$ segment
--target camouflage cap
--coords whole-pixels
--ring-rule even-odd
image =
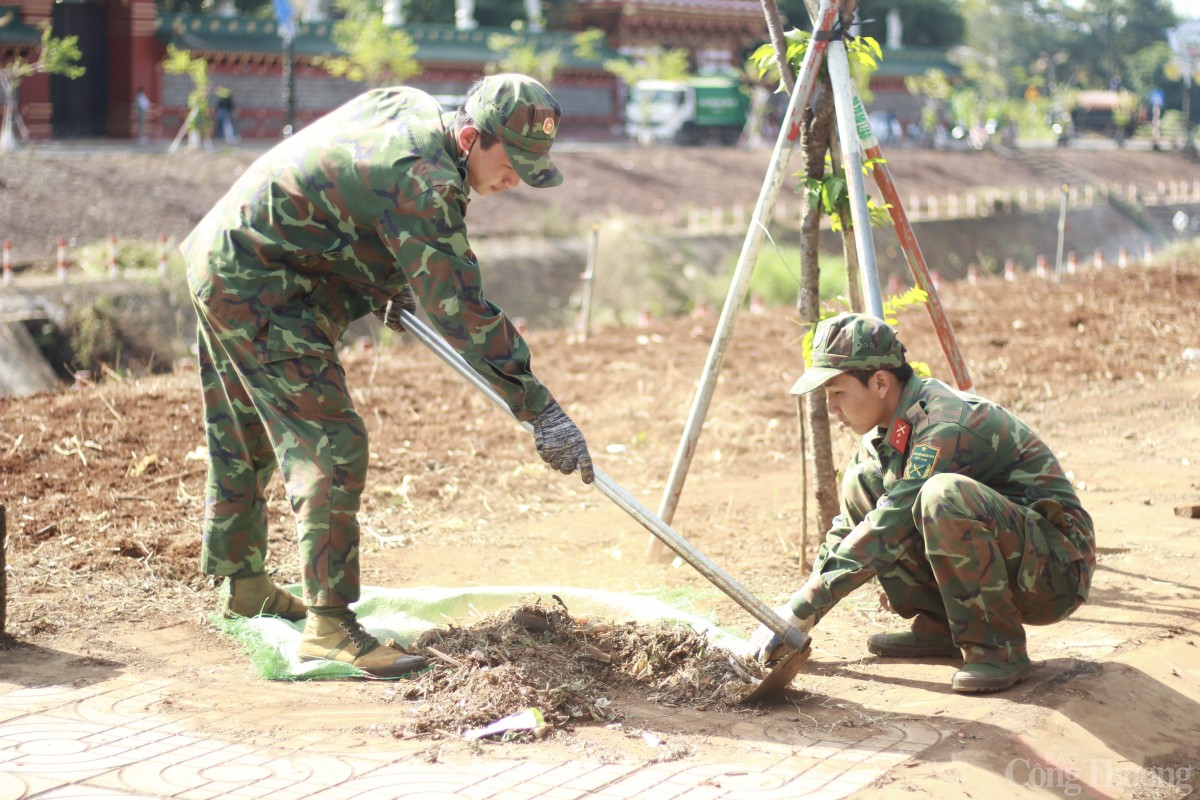
[[[811,363],[790,390],[791,394],[803,394],[819,388],[832,378],[844,372],[858,369],[879,370],[902,366],[905,362],[905,349],[896,338],[894,330],[884,321],[868,315],[853,313],[843,313],[822,321],[817,325],[813,339]]]
[[[525,183],[536,188],[547,188],[562,184],[563,176],[548,155],[557,133],[561,109],[547,89],[536,80],[519,74],[498,74],[484,78],[478,90],[467,99],[465,111],[479,128],[500,140],[515,171]]]

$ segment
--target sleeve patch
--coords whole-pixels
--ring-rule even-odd
[[[941,448],[923,443],[915,446],[909,456],[903,477],[909,478],[925,479],[932,476]]]

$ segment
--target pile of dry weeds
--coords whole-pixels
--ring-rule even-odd
[[[415,719],[395,734],[405,736],[456,735],[531,707],[541,710],[547,729],[581,723],[611,721],[622,716],[615,695],[632,692],[654,703],[712,710],[728,710],[746,693],[750,679],[764,676],[760,663],[733,655],[692,630],[667,624],[643,625],[572,617],[560,600],[556,607],[540,601],[503,610],[467,627],[452,627],[426,633],[417,645],[433,667],[396,686],[391,699],[420,702]]]

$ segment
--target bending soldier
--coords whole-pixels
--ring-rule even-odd
[[[533,423],[538,454],[555,468],[592,482],[592,465],[584,437],[532,371],[528,347],[503,312],[483,296],[479,267],[467,239],[465,219],[470,193],[486,196],[525,183],[538,188],[558,186],[563,178],[548,154],[558,129],[560,107],[542,84],[521,75],[494,75],[477,82],[458,111],[444,114],[433,97],[412,88],[378,89],[360,96],[270,150],[255,162],[182,244],[198,319],[198,348],[210,461],[203,526],[202,570],[226,578],[225,615],[273,614],[305,623],[300,658],[345,661],[379,677],[405,674],[425,665],[422,658],[381,643],[365,631],[350,608],[360,594],[357,514],[368,463],[367,430],[352,403],[335,346],[349,323],[374,311],[392,328],[402,330],[400,311],[421,306],[435,328],[506,401],[517,418]],[[278,588],[266,573],[268,531],[264,491],[277,463],[282,472],[299,539],[304,601]]]

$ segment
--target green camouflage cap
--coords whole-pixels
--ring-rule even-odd
[[[481,129],[500,140],[515,171],[525,183],[536,188],[547,188],[562,184],[563,176],[548,155],[557,133],[561,109],[547,89],[536,80],[519,74],[498,74],[484,78],[479,88],[466,102],[465,111]]]
[[[855,313],[843,313],[822,321],[817,325],[813,339],[811,363],[790,390],[791,394],[804,394],[819,388],[832,378],[844,372],[859,369],[874,371],[902,366],[905,362],[905,349],[898,341],[892,328],[884,321],[874,317]]]

